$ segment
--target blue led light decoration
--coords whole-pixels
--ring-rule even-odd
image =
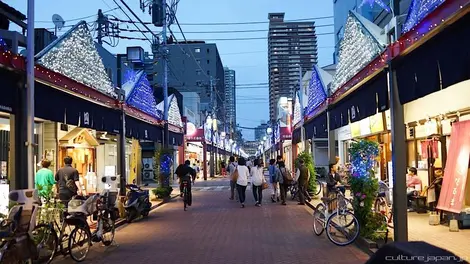
[[[379,152],[378,144],[376,142],[365,140],[361,140],[357,142],[352,142],[349,151],[351,161],[352,169],[352,177],[364,177],[368,176],[373,169],[375,165],[376,161],[376,157],[378,156]]]
[[[8,48],[8,47],[5,41],[0,37],[0,48],[3,50],[7,50]]]
[[[325,90],[324,84],[320,76],[316,66],[314,66],[312,70],[312,73],[311,78],[309,83],[308,94],[308,103],[306,113],[307,116],[310,116],[316,109],[318,107],[326,100],[327,96]]]
[[[126,95],[126,103],[131,106],[136,108],[156,118],[162,119],[157,110],[157,104],[151,87],[146,75],[143,71],[136,72],[132,71],[127,71],[125,75],[126,81],[122,87],[125,91]]]
[[[164,185],[162,186],[169,186],[169,179],[170,179],[169,175],[171,175],[171,167],[173,163],[173,161],[171,155],[167,153],[165,153],[161,155],[160,162],[160,173],[164,175],[162,184]]]
[[[410,6],[408,13],[407,18],[404,24],[403,23],[402,33],[405,33],[409,31],[426,17],[430,13],[447,0],[413,0]]]

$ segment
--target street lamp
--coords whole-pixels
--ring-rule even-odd
[[[273,132],[273,129],[270,127],[268,127],[266,131],[266,132],[269,137],[269,141],[270,139],[271,143],[273,142],[272,136]],[[273,155],[272,156],[273,148],[272,150],[273,146],[273,145],[272,143],[270,147],[270,152],[269,154],[270,158],[274,158],[272,157]]]
[[[207,116],[206,123],[206,124],[209,128],[210,126],[211,136],[211,140],[212,148],[210,154],[210,177],[215,177],[215,173],[214,168],[215,170],[214,150],[215,145],[214,142],[214,131],[213,120],[210,114]]]

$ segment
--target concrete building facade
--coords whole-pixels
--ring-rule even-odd
[[[311,70],[313,66],[318,60],[318,56],[317,37],[315,31],[315,25],[313,21],[299,22],[288,22],[284,21],[284,13],[269,13],[268,53],[269,75],[269,98],[270,120],[275,121],[277,116],[277,104],[280,97],[292,97],[294,89],[299,87],[300,79],[306,71]],[[301,66],[302,73],[299,72]]]
[[[225,95],[224,82],[224,69],[216,44],[199,41],[189,42],[189,41],[168,45],[169,54],[168,61],[168,86],[177,89],[180,93],[189,92],[196,92],[200,98],[200,111],[211,111],[211,82],[214,88],[214,92],[212,98],[216,102],[217,110],[217,116],[222,118],[224,110],[224,99]],[[154,66],[156,74],[155,79],[158,87],[163,83],[163,64],[160,60]]]

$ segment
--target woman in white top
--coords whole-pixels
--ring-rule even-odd
[[[238,197],[241,204],[241,208],[245,208],[245,204],[244,206],[246,196],[245,194],[248,183],[249,170],[247,166],[246,165],[246,160],[242,157],[241,156],[238,160],[238,164],[237,168],[238,174],[238,178],[236,183],[237,187]]]
[[[264,167],[263,161],[262,159],[258,159],[254,162],[255,166],[251,170],[252,181],[253,185],[252,187],[254,198],[256,202],[255,206],[261,207],[262,197],[262,186],[265,181],[266,181],[264,175],[263,171]]]

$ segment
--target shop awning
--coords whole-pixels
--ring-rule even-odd
[[[331,107],[329,111],[330,113],[330,131],[347,125],[351,122],[356,122],[370,116],[374,115],[378,112],[386,111],[389,107],[388,90],[387,75],[385,71],[381,71],[375,76],[356,90]]]
[[[126,133],[126,137],[138,139],[143,140],[148,140],[156,142],[161,141],[162,137],[162,129],[160,126],[154,125],[138,119],[126,115],[126,122],[125,127]]]
[[[470,79],[470,53],[468,48],[470,44],[470,14],[467,14],[456,22],[448,27],[404,57],[399,58],[392,64],[396,71],[400,102],[404,104],[438,91],[465,80]]]
[[[20,74],[0,67],[0,80],[2,80],[1,88],[0,105],[0,111],[4,112],[13,113],[17,107],[16,102],[17,95],[19,86],[19,82],[21,78]]]
[[[295,129],[294,130],[292,133],[292,142],[293,144],[297,144],[297,143],[301,142],[301,127],[299,127]]]
[[[118,110],[97,104],[83,98],[73,95],[40,82],[35,82],[35,116],[44,119],[52,121],[59,122],[86,128],[94,129],[100,131],[114,133],[119,133],[120,129],[120,113]]]
[[[169,131],[169,144],[173,145],[174,146],[182,146],[182,145],[184,141],[184,137],[183,133],[178,133],[171,131]]]
[[[327,124],[327,115],[326,111],[319,115],[314,118],[304,125],[305,126],[305,130],[306,138],[309,139],[316,138],[314,139],[322,138],[326,138],[328,137]]]

